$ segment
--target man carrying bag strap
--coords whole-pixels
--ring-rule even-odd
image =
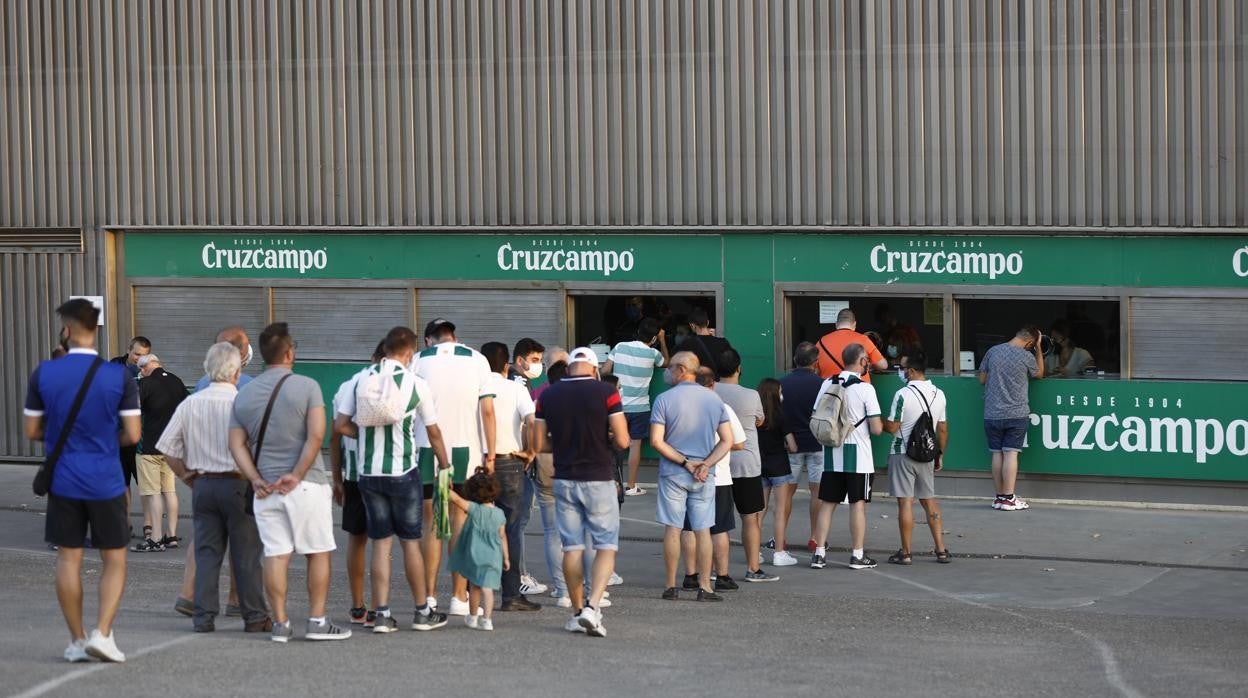
[[[100,366],[104,361],[97,355],[90,367],[76,395],[54,448],[43,464],[39,467],[32,484],[33,493],[37,496],[46,496],[51,488],[56,464],[62,453],[92,382]]]
[[[253,461],[258,468],[260,461],[260,456],[263,446],[265,436],[272,414],[274,404],[283,385],[293,373],[281,377],[272,391],[265,408],[256,439],[255,450],[253,454]],[[255,487],[249,480],[245,494],[246,504],[246,514],[254,516]]]

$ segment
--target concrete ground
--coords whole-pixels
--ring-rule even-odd
[[[1044,504],[1016,513],[992,511],[987,500],[954,500],[944,503],[948,546],[958,558],[948,566],[918,555],[910,568],[882,562],[897,545],[895,500],[880,498],[869,507],[868,548],[881,563],[877,570],[853,571],[844,566],[848,536],[844,512],[834,519],[829,569],[810,570],[808,554],[798,550],[799,567],[769,568],[783,577],[775,584],[746,585],[721,604],[661,601],[662,566],[652,494],[626,500],[618,571],[626,582],[612,589],[613,606],[605,611],[606,639],[564,633],[565,612],[550,605],[536,613],[496,613],[494,634],[471,632],[456,622],[436,633],[360,634],[345,642],[272,644],[266,636],[244,635],[237,619],[219,619],[217,633],[197,636],[171,606],[181,580],[183,552],[129,554],[129,578],[116,633],[128,661],[123,665],[67,665],[59,658],[68,638],[52,590],[54,555],[42,544],[42,501],[29,495],[29,466],[0,466],[0,599],[10,621],[0,640],[0,693],[12,695],[258,695],[396,693],[475,695],[505,692],[515,695],[858,695],[868,693],[908,695],[1243,695],[1248,692],[1248,552],[1248,514]],[[347,599],[341,554],[335,556],[331,601],[335,618],[345,622]],[[306,609],[302,565],[292,569],[291,609],[299,638]],[[536,515],[528,539],[529,569],[545,581]],[[808,498],[801,494],[789,533],[795,544],[806,540]],[[98,561],[86,565],[88,619],[93,618]],[[402,620],[413,608],[396,573],[394,607]],[[931,550],[919,510],[914,550]],[[742,550],[734,546],[733,575],[743,577]]]

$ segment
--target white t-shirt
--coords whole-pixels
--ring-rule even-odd
[[[482,398],[494,396],[489,365],[484,356],[467,346],[453,342],[445,342],[421,351],[414,360],[411,370],[430,385],[437,406],[438,424],[454,470],[456,482],[461,482],[483,464],[483,442],[480,419],[479,402]],[[417,443],[422,447],[429,446],[427,435],[422,435],[425,441]]]
[[[417,467],[419,448],[416,442],[417,426],[433,425],[438,423],[432,392],[427,383],[396,361],[388,358],[366,369],[349,381],[357,384],[363,375],[380,374],[394,379],[401,395],[407,404],[407,411],[403,419],[392,425],[361,427],[357,444],[359,476],[397,477],[408,473]],[[335,398],[334,412],[355,416],[356,410],[355,389],[345,393],[341,388]]]
[[[825,471],[868,474],[874,472],[874,467],[869,422],[870,417],[880,417],[881,411],[875,391],[870,383],[860,382],[850,386],[847,390],[846,408],[852,421],[858,424],[840,448],[825,447]],[[825,380],[820,389],[819,396],[828,390],[836,378],[843,382],[851,377],[859,378],[858,373],[851,371],[845,371],[836,376]]]
[[[1087,350],[1076,346],[1072,351],[1065,368],[1065,377],[1077,377],[1081,376],[1085,367],[1092,363],[1092,356]],[[1046,376],[1060,376],[1060,355],[1055,352],[1045,357],[1045,368]]]
[[[896,392],[893,398],[888,418],[892,422],[900,422],[900,428],[896,435],[890,448],[889,454],[904,454],[906,449],[905,445],[916,422],[925,410],[924,398],[930,407],[933,427],[946,421],[947,404],[945,394],[929,380],[910,381],[907,385]]]
[[[715,465],[714,471],[715,483],[717,487],[731,485],[733,481],[730,464],[731,452]],[[729,418],[733,434],[734,446],[747,442],[747,434],[741,422],[731,407],[725,404],[725,409]],[[714,443],[720,443],[717,436]]]
[[[494,394],[494,402],[496,425],[496,453],[501,454],[508,454],[523,450],[523,425],[526,418],[535,414],[535,405],[526,386],[514,380],[509,380],[495,372],[491,377],[488,386]]]
[[[353,417],[354,411],[355,391],[360,377],[368,373],[369,369],[365,368],[340,385],[332,401],[333,413],[330,420],[341,414]],[[358,465],[358,442],[354,438],[342,436],[342,468],[344,481],[357,481],[359,476]],[[343,411],[348,404],[351,412]]]

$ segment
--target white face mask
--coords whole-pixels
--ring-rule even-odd
[[[525,376],[530,379],[536,379],[542,374],[543,368],[542,364],[539,362],[529,363],[524,372]]]
[[[906,374],[906,368],[899,368],[897,372],[899,377],[903,382],[907,381]]]

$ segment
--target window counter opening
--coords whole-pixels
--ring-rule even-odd
[[[689,327],[690,317],[700,312],[705,314],[710,326],[719,334],[714,296],[699,296],[633,294],[629,295],[575,295],[574,300],[574,339],[577,346],[611,347],[620,342],[635,340],[643,319],[653,319],[664,332],[667,345],[672,352],[691,333]]]
[[[854,312],[857,319],[857,330],[871,338],[892,367],[897,365],[901,354],[911,348],[922,349],[927,356],[931,372],[946,373],[944,350],[944,316],[942,298],[885,296],[863,297],[828,295],[824,296],[790,296],[790,321],[789,354],[802,341],[814,342],[835,329],[835,317],[840,308],[847,307]],[[787,366],[793,359],[789,356],[784,358]]]
[[[1035,325],[1048,341],[1041,342],[1044,352],[1046,377],[1076,378],[1083,377],[1118,377],[1120,373],[1120,304],[1116,301],[1052,299],[962,299],[958,301],[960,318],[960,365],[962,373],[971,373],[977,370],[986,351],[993,346],[1010,340],[1022,326]]]

